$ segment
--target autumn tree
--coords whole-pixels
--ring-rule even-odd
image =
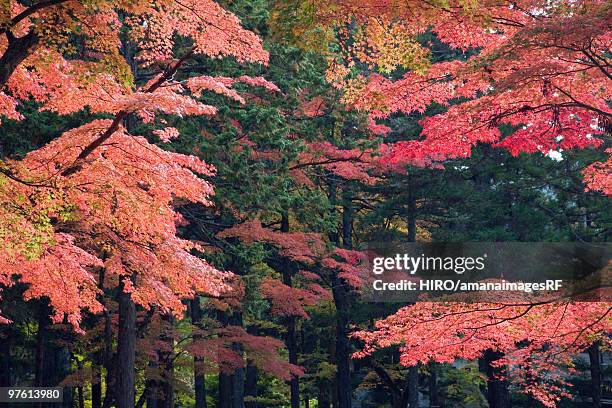
[[[23,118],[17,109],[21,100],[32,98],[43,109],[66,115],[87,108],[91,113],[109,115],[70,130],[18,161],[3,161],[2,168],[2,284],[27,283],[26,298],[48,297],[53,308],[53,321],[60,322],[65,318],[79,331],[83,309],[99,314],[105,308],[99,297],[103,288],[118,287],[118,336],[115,373],[110,388],[118,407],[134,405],[134,369],[136,322],[135,304],[178,316],[186,309],[181,300],[201,293],[216,296],[230,289],[226,275],[191,253],[197,246],[176,236],[176,197],[208,206],[213,190],[209,182],[195,174],[211,177],[215,169],[196,157],[168,152],[129,132],[135,120],[158,125],[153,133],[165,142],[179,136],[175,128],[166,126],[159,114],[180,115],[214,115],[217,109],[198,100],[203,90],[208,89],[239,101],[244,101],[231,87],[238,81],[267,86],[266,80],[255,78],[215,78],[204,75],[179,82],[173,76],[196,54],[214,58],[231,56],[242,62],[266,63],[268,56],[256,35],[240,26],[238,19],[214,2],[119,3],[111,2],[84,4],[74,1],[51,1],[26,6],[14,1],[3,6],[2,115],[17,120]],[[134,75],[140,69],[147,70],[147,77]]]
[[[345,90],[345,101],[376,119],[384,119],[394,112],[423,112],[432,102],[448,106],[448,111],[424,120],[421,140],[397,143],[389,157],[390,162],[429,165],[449,158],[468,156],[476,143],[483,142],[506,148],[513,154],[521,152],[539,152],[547,154],[575,148],[604,147],[609,125],[610,65],[606,49],[610,31],[610,9],[608,3],[595,1],[543,3],[531,0],[523,2],[410,2],[405,4],[392,1],[382,4],[366,1],[335,2],[326,7],[299,7],[301,18],[289,23],[290,32],[331,32],[327,42],[337,43],[336,52],[330,53],[329,78]],[[586,186],[609,194],[607,165],[605,160],[585,169]],[[460,51],[459,58],[436,61],[437,41]],[[516,128],[511,134],[502,134],[498,128],[501,123]],[[427,33],[434,33],[436,41],[426,40]]]

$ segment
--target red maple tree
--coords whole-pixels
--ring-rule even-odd
[[[220,272],[192,253],[195,245],[177,237],[177,198],[207,205],[214,188],[205,178],[214,174],[214,169],[196,157],[166,152],[143,138],[130,135],[124,120],[137,118],[156,127],[153,133],[166,142],[179,136],[176,129],[167,127],[160,115],[215,115],[216,109],[202,101],[201,90],[209,90],[245,102],[231,87],[237,81],[276,90],[275,86],[261,78],[194,77],[183,83],[173,77],[191,57],[201,55],[216,58],[230,55],[240,61],[267,63],[268,54],[255,34],[242,28],[237,18],[213,1],[122,2],[106,1],[92,4],[69,0],[37,3],[28,8],[12,0],[3,18],[0,43],[3,72],[0,83],[1,114],[13,119],[22,119],[17,109],[22,100],[33,99],[44,110],[67,114],[88,108],[90,112],[112,114],[112,119],[98,119],[69,131],[21,160],[1,162],[0,212],[2,216],[0,260],[0,280],[5,286],[20,281],[28,284],[27,297],[48,297],[54,310],[54,321],[61,321],[65,316],[77,328],[83,308],[98,313],[102,307],[97,298],[100,290],[96,268],[104,268],[106,287],[119,285],[140,305],[178,314],[185,309],[180,300],[200,292],[215,296],[230,289],[226,279],[229,275]],[[152,77],[145,84],[135,84],[130,63],[152,71]],[[189,39],[190,45],[179,47],[179,39]],[[128,59],[127,46],[134,50],[133,60]],[[78,50],[71,46],[71,41],[81,42]],[[173,55],[176,48],[180,48],[178,59]],[[121,35],[128,32],[129,42]]]
[[[345,101],[357,109],[368,112],[374,120],[384,118],[395,112],[423,112],[433,102],[448,106],[447,112],[423,119],[422,139],[395,143],[388,157],[389,162],[428,165],[450,158],[468,156],[476,143],[490,143],[507,149],[515,155],[525,151],[558,155],[562,150],[602,146],[605,134],[610,134],[611,111],[608,104],[611,93],[612,73],[607,52],[612,34],[612,12],[606,1],[563,1],[552,4],[534,0],[498,2],[482,0],[475,4],[458,1],[435,3],[355,0],[350,2],[340,1],[318,11],[320,20],[338,26],[342,52],[331,60],[329,77],[345,90]],[[416,35],[432,31],[438,40],[469,55],[463,59],[429,63],[436,46],[419,42]],[[585,171],[587,187],[609,194],[609,165],[595,163]],[[364,63],[380,73],[364,74],[353,68],[357,62]],[[399,68],[409,69],[397,81],[384,75]],[[511,135],[503,137],[498,126],[504,124],[516,129]],[[347,24],[354,18],[356,25]]]

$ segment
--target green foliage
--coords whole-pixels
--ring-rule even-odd
[[[273,34],[273,39],[282,44],[295,46],[305,50],[325,53],[330,46],[334,36],[333,28],[321,23],[317,17],[317,13],[324,13],[325,8],[334,6],[328,4],[312,1],[290,0],[292,1],[274,1],[273,6],[271,10],[269,23]]]
[[[441,387],[445,406],[469,408],[488,408],[488,404],[485,397],[481,392],[481,388],[486,386],[486,380],[482,373],[480,373],[475,365],[466,365],[460,368],[446,365],[441,367]]]

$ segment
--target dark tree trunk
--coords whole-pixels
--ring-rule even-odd
[[[398,386],[382,366],[374,361],[372,361],[372,365],[383,382],[387,384],[391,391],[392,401],[392,406],[395,408],[418,408],[419,404],[418,391],[419,384],[418,371],[418,366],[408,367],[402,389]]]
[[[91,389],[92,399],[92,408],[102,408],[102,390],[100,366],[97,364],[99,360],[99,356],[97,356],[95,360],[94,365],[92,368]]]
[[[391,393],[391,406],[394,408],[408,408],[407,395],[408,394],[401,394]]]
[[[298,364],[298,359],[296,335],[296,319],[294,316],[287,318],[287,347],[289,354],[289,363],[296,365]],[[290,381],[290,390],[291,408],[300,408],[300,402],[299,379],[297,376],[293,376]]]
[[[150,391],[156,393],[151,396],[146,398],[146,404],[147,408],[158,408],[158,399],[153,396],[154,395],[157,393],[157,386],[155,386],[155,388]]]
[[[407,398],[408,402],[407,406],[411,408],[419,408],[419,379],[418,366],[413,366],[408,368],[408,375],[405,393],[407,393]]]
[[[204,359],[201,357],[194,356],[194,360],[193,364],[194,374],[195,408],[207,408],[206,395],[206,390],[204,366]],[[193,325],[200,329],[202,314],[199,297],[197,295],[191,302],[191,317]],[[202,337],[198,334],[194,334],[193,341],[196,342]]]
[[[115,378],[114,374],[115,372],[113,350],[113,343],[112,320],[110,312],[105,309],[104,314],[105,331],[104,329],[104,366],[106,370],[106,392],[104,397],[103,406],[105,408],[109,408],[114,400],[115,388]]]
[[[145,393],[146,404],[147,408],[158,408],[158,393],[159,383],[157,379],[149,378],[148,377],[147,381]],[[157,356],[153,356],[148,363],[148,368],[152,371],[158,371],[159,367],[157,359]]]
[[[418,392],[419,382],[418,366],[408,367],[407,377],[404,391],[403,404],[402,402],[403,407],[418,408],[419,404]],[[413,191],[413,184],[411,179],[409,177],[409,194],[407,206],[407,217],[406,221],[407,225],[407,242],[416,242],[416,234],[417,230],[416,225],[417,215],[416,198]]]
[[[337,204],[337,187],[335,177],[334,179],[333,174],[329,179],[328,196],[329,202],[334,208]],[[339,235],[337,231],[333,231],[328,234],[330,241],[338,245],[340,240]]]
[[[148,362],[150,370],[153,374],[147,377],[144,396],[146,400],[148,408],[172,408],[174,405],[174,350],[173,317],[168,315],[162,315],[161,320],[162,326],[158,338],[160,344],[166,344],[158,349]]]
[[[429,397],[430,403],[429,401],[430,408],[436,408],[440,407],[439,395],[438,378],[438,367],[436,363],[430,363],[429,370],[430,375],[429,378]]]
[[[232,408],[232,376],[223,371],[221,367],[219,368],[218,385],[218,401],[217,408]],[[226,313],[218,309],[217,314],[217,319],[221,325],[226,326],[228,325],[229,321],[228,317]]]
[[[337,274],[333,274],[331,279],[333,297],[336,308],[336,342],[335,353],[337,369],[336,390],[338,404],[338,408],[351,408],[351,401],[352,389],[350,367],[350,357],[351,351],[350,342],[348,336],[349,312],[350,303],[348,286],[346,282],[338,277]],[[348,249],[352,249],[352,221],[353,211],[349,190],[343,190],[342,239],[344,248]]]
[[[507,380],[503,379],[506,374],[504,367],[494,367],[492,363],[501,358],[504,354],[488,349],[484,354],[480,361],[481,369],[487,377],[487,398],[490,408],[510,408],[510,400]]]
[[[162,393],[161,400],[158,407],[167,408],[172,408],[174,404],[174,337],[172,329],[173,329],[174,319],[172,316],[164,316],[163,318],[166,322],[168,326],[167,331],[162,331],[161,340],[167,344],[166,350],[162,352],[159,352],[159,359],[160,365],[163,365],[163,380],[160,386]]]
[[[592,402],[593,400],[592,408],[602,408],[602,378],[601,365],[599,343],[595,342],[589,347],[588,351],[590,363],[590,367],[592,395]]]
[[[83,390],[83,386],[78,386],[77,388],[78,400],[79,408],[84,408],[84,399]]]
[[[408,183],[407,210],[406,214],[407,234],[407,242],[416,242],[417,232],[417,201],[413,179],[413,177],[409,175],[408,178]]]
[[[119,310],[118,338],[117,345],[115,388],[115,399],[117,408],[134,408],[135,400],[135,353],[136,331],[136,316],[135,305],[130,294],[123,291],[123,287],[120,287],[120,291],[118,296]]]
[[[348,291],[345,282],[335,275],[332,276],[333,296],[337,311],[336,324],[336,346],[337,382],[338,408],[351,408],[351,387],[350,364],[350,343],[347,334],[347,327],[349,322],[348,313],[349,304]]]
[[[157,385],[155,385],[155,387],[149,392],[153,392],[156,393],[151,396],[146,398],[146,407],[149,408],[158,408],[158,399],[153,396],[158,392]]]
[[[406,378],[404,390],[400,389],[393,379],[389,374],[382,364],[381,364],[371,357],[370,359],[366,360],[378,375],[381,381],[385,384],[388,389],[391,396],[391,406],[394,408],[406,408],[408,402],[408,398],[406,390],[407,389],[406,385],[408,380]]]
[[[408,200],[407,216],[406,219],[408,236],[407,237],[408,242],[416,242],[416,234],[417,230],[416,226],[417,214],[416,199],[411,190]]]
[[[234,375],[232,377],[232,408],[244,408],[244,392],[245,372],[244,368],[238,368],[234,371]],[[233,348],[238,352],[242,353],[242,347],[236,343]]]
[[[163,382],[162,386],[163,394],[163,398],[160,405],[164,408],[174,408],[174,389],[172,379],[173,381],[173,367],[169,367],[166,364],[166,373],[168,373],[168,378]]]
[[[352,249],[353,219],[353,209],[351,199],[351,194],[349,188],[344,188],[342,197],[343,201],[342,226],[342,233],[343,247],[346,249]]]
[[[330,387],[326,384],[320,384],[319,386],[317,402],[318,402],[317,407],[320,408],[331,408]]]
[[[245,408],[258,408],[257,402],[251,399],[258,397],[258,382],[259,376],[258,369],[254,361],[248,358],[246,367],[245,390],[245,396],[248,396],[249,398],[248,402],[245,402]],[[252,335],[256,336],[259,334],[257,326],[251,325],[247,327],[247,332]]]
[[[245,371],[243,367],[241,367],[234,370],[233,375],[230,376],[231,402],[231,408],[244,408],[244,393]],[[243,323],[242,314],[237,312],[237,313],[232,314],[229,320],[230,325],[242,327]],[[243,356],[243,349],[242,345],[238,343],[232,344],[232,348],[238,355]]]
[[[47,379],[45,375],[45,369],[47,349],[47,329],[48,323],[46,311],[39,310],[38,323],[38,328],[36,336],[36,344],[34,360],[35,365],[34,370],[34,387],[42,387],[50,384],[47,384]],[[44,408],[44,403],[40,402],[34,405],[38,408]]]
[[[102,387],[101,368],[103,364],[104,356],[103,351],[98,351],[93,354],[92,362],[91,381],[91,394],[92,408],[102,408]]]
[[[56,386],[67,376],[72,373],[72,363],[71,365],[72,356],[68,349],[62,346],[54,346],[53,348],[49,347],[53,352],[51,365],[46,367],[46,377],[50,379],[46,381],[48,385]],[[73,387],[65,386],[63,388],[63,402],[54,407],[73,408],[74,404],[74,400]],[[60,340],[65,344],[69,344],[73,339],[64,338]],[[67,324],[66,320],[63,324]]]
[[[196,399],[195,401],[196,403],[195,408],[207,408],[206,395],[206,388],[205,377],[204,373],[196,375],[194,379],[195,395]],[[195,363],[198,364],[200,363]]]
[[[244,395],[252,398],[256,398],[258,394],[257,386],[258,378],[258,371],[252,360],[248,360],[246,368],[245,394]],[[248,400],[250,401],[245,402],[245,408],[257,408],[257,402]]]
[[[77,392],[78,404],[79,408],[84,408],[84,400],[83,389],[83,385],[79,385],[77,388]],[[77,368],[80,370],[84,369],[83,368],[83,364],[82,360],[77,360]]]
[[[232,380],[231,376],[225,373],[220,372],[219,377],[219,397],[218,408],[231,408],[232,398]]]
[[[15,37],[10,31],[6,33],[8,41],[8,46],[3,54],[0,58],[0,88],[2,88],[8,81],[12,74],[20,63],[28,57],[37,48],[39,39],[33,30],[21,37]]]
[[[34,386],[39,387],[47,385],[45,379],[45,365],[47,342],[47,333],[48,319],[46,314],[43,310],[39,311],[38,328],[36,338],[35,360],[34,381]]]
[[[287,331],[286,334],[286,344],[289,355],[289,363],[296,365],[298,364],[298,346],[296,328],[296,316],[290,316],[286,318]],[[291,408],[300,408],[300,401],[299,378],[296,376],[292,376],[290,383],[290,398]],[[292,288],[292,278],[294,271],[288,260],[282,266],[283,283]],[[290,229],[288,215],[285,211],[282,216],[281,223],[281,232],[288,233]]]
[[[10,334],[6,332],[6,337],[0,337],[0,387],[8,387],[12,385],[11,376],[11,341]]]
[[[94,357],[94,365],[92,373],[92,408],[106,408],[110,406],[114,399],[113,358],[113,342],[112,321],[111,316],[106,304],[106,300],[104,296],[105,274],[105,268],[100,268],[98,280],[98,284],[101,294],[98,298],[100,302],[104,307],[103,317],[104,321],[104,349],[96,353]],[[102,400],[102,380],[101,367],[104,367],[106,371],[106,394]],[[102,259],[106,259],[106,254],[104,254]]]

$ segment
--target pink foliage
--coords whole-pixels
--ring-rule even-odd
[[[496,364],[507,366],[510,378],[524,392],[530,394],[552,408],[564,393],[559,392],[559,384],[565,385],[560,366],[572,365],[571,358],[586,348],[597,338],[607,341],[604,334],[612,329],[610,316],[610,307],[607,303],[557,301],[543,304],[518,304],[421,302],[401,309],[395,314],[377,322],[373,331],[357,331],[354,336],[365,342],[363,350],[356,353],[355,357],[364,357],[378,349],[396,345],[400,347],[401,363],[408,366],[431,361],[442,362],[452,362],[458,359],[476,360],[488,348],[505,354]]]

